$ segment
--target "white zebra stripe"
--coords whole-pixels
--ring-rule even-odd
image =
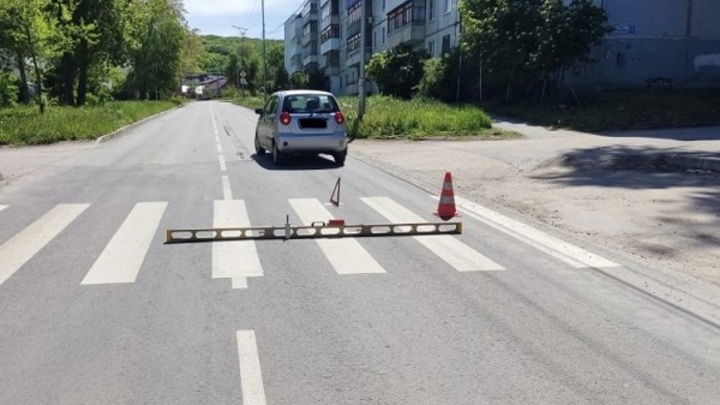
[[[22,231],[0,246],[0,286],[63,230],[83,212],[88,208],[91,204],[63,204],[57,206]]]
[[[81,285],[95,285],[125,283],[134,283],[151,244],[155,236],[168,202],[143,202],[135,205],[133,209],[93,265],[82,281]]]
[[[338,274],[355,274],[378,273],[385,273],[385,271],[375,259],[361,246],[357,240],[346,238],[341,239],[316,239],[317,243]],[[326,221],[334,217],[324,206],[318,199],[290,199],[289,202],[305,225],[309,225],[315,221]]]
[[[490,259],[466,245],[454,237],[449,235],[440,235],[436,236],[417,236],[413,238],[419,242],[458,271],[464,272],[473,271],[491,271],[504,270],[504,268]],[[407,222],[416,223],[426,222],[420,217],[405,208],[391,199],[386,197],[379,197],[375,198],[361,198],[362,201],[392,222],[401,223]]]

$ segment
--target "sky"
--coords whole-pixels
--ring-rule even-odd
[[[239,36],[239,31],[234,26],[247,28],[246,37],[262,38],[261,0],[184,0],[185,8],[187,12],[186,16],[191,27],[199,29],[201,34],[210,34],[224,36]],[[271,39],[282,39],[284,35],[284,22],[301,7],[303,0],[265,0],[265,16],[266,38]]]

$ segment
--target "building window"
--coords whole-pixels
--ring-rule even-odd
[[[383,25],[381,32],[382,45],[383,44],[385,44],[385,40],[386,36],[385,32],[385,28]]]
[[[404,26],[413,22],[425,22],[425,7],[418,5],[413,6],[413,1],[410,0],[397,7],[387,14],[388,28],[388,35],[392,33],[396,30]]]
[[[348,9],[348,13],[347,24],[349,25],[360,20],[361,18],[361,5],[362,4],[358,3],[357,4]]]
[[[347,43],[347,53],[349,54],[357,50],[361,47],[361,35],[358,33],[348,38]]]
[[[445,13],[449,13],[452,11],[453,1],[455,0],[445,0]]]
[[[340,30],[339,25],[332,25],[326,28],[325,28],[321,34],[321,43],[324,43],[329,40],[335,38],[339,38],[340,36]]]
[[[340,56],[338,51],[333,51],[328,53],[327,57],[328,65],[331,67],[339,67],[340,63]]]
[[[338,0],[330,0],[322,7],[321,12],[321,17],[323,20],[331,17],[332,16],[337,16],[339,12],[338,7]]]
[[[303,36],[306,37],[317,33],[317,23],[313,22],[311,22],[303,27]]]
[[[434,53],[435,43],[434,41],[429,41],[427,45],[427,50],[431,57],[434,57]]]
[[[435,5],[434,0],[428,0],[428,18],[430,21],[434,20],[434,13]]]
[[[386,7],[386,0],[382,0],[382,11],[385,11]]]
[[[442,54],[443,56],[449,54],[450,50],[450,36],[449,34],[442,37]]]

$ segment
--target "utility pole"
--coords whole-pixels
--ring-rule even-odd
[[[360,34],[361,38],[361,44],[360,48],[361,54],[361,59],[359,73],[359,77],[358,90],[359,94],[358,107],[358,120],[362,120],[365,113],[365,104],[366,92],[365,88],[366,84],[365,77],[365,65],[366,43],[366,0],[360,0],[361,4],[361,30]]]
[[[266,42],[265,38],[266,34],[265,29],[265,0],[262,0],[261,3],[262,25],[262,42],[263,64],[263,82],[262,84],[263,88],[264,100],[267,99],[267,71],[266,48]]]
[[[245,37],[247,29],[246,27],[241,27],[233,25],[232,27],[238,30],[240,34],[241,38],[241,45],[238,53],[239,58],[238,62],[236,66],[236,87],[241,90],[241,84],[240,71],[242,71],[242,63],[244,60],[244,49]]]

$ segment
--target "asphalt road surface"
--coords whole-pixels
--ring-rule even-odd
[[[329,156],[302,158],[276,168],[268,155],[256,157],[252,146],[256,117],[251,111],[220,102],[197,102],[142,125],[125,136],[84,149],[0,190],[0,404],[513,404],[631,403],[636,404],[720,403],[720,331],[717,298],[682,294],[655,294],[626,281],[631,273],[639,283],[653,283],[652,269],[641,269],[609,251],[587,246],[457,196],[462,208],[463,235],[449,235],[165,244],[165,230],[173,228],[284,226],[287,217],[293,226],[340,217],[350,224],[436,221],[437,195],[353,157],[352,147],[345,167],[337,167]],[[341,181],[340,207],[327,203],[339,177]]]

